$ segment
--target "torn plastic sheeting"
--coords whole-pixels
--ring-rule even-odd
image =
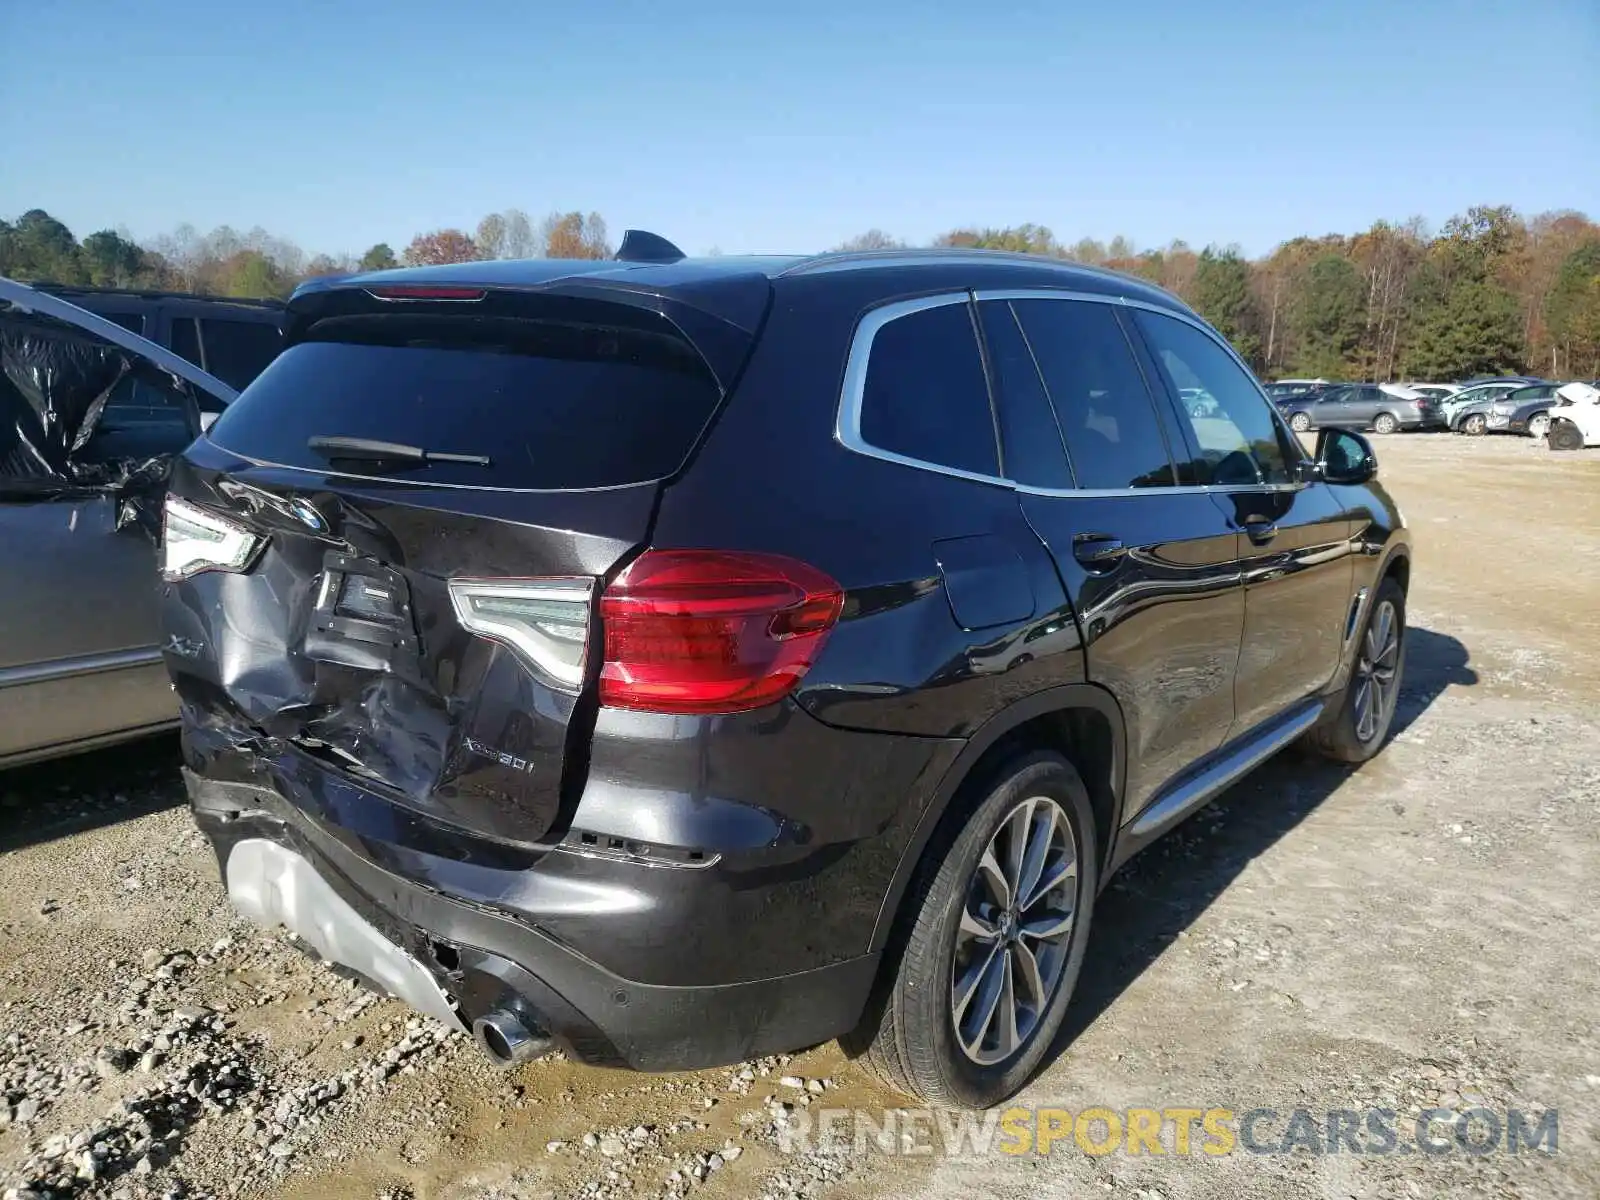
[[[80,482],[107,482],[124,473],[117,464],[75,464],[72,459],[92,435],[111,392],[133,367],[128,356],[118,349],[29,318],[10,313],[0,318],[0,372],[4,379],[0,400],[0,473],[9,478],[47,477]]]

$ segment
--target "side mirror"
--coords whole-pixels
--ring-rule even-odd
[[[1351,430],[1338,428],[1325,428],[1319,432],[1316,448],[1316,462],[1324,481],[1331,484],[1356,485],[1367,483],[1377,476],[1377,459],[1371,444],[1362,434]]]

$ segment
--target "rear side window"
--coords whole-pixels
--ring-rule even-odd
[[[884,324],[873,337],[862,402],[860,433],[869,445],[923,462],[991,476],[998,475],[997,449],[988,388],[969,304],[953,303],[909,313]]]
[[[1175,478],[1164,434],[1152,399],[1133,352],[1111,306],[1099,303],[1055,300],[1021,300],[1013,305],[1042,373],[1068,450],[1079,489],[1117,489],[1174,485]]]
[[[642,482],[670,475],[683,463],[718,404],[720,392],[697,353],[666,327],[510,318],[394,315],[344,317],[322,321],[301,341],[281,353],[210,429],[209,439],[248,458],[321,471],[331,463],[307,444],[314,437],[362,438],[417,447],[428,451],[490,457],[490,466],[462,463],[336,465],[336,469],[430,483],[536,490],[597,488]]]
[[[1201,457],[1195,473],[1199,483],[1222,485],[1292,482],[1290,464],[1300,459],[1271,413],[1270,406],[1245,371],[1220,345],[1200,329],[1173,318],[1138,309],[1133,315],[1168,383],[1182,399],[1179,407]]]
[[[100,315],[130,332],[143,336],[145,324],[144,314],[140,312],[104,312]]]
[[[204,368],[200,347],[198,328],[196,320],[188,317],[175,317],[171,318],[170,350],[198,367]]]
[[[985,301],[979,307],[991,372],[994,381],[1006,478],[1028,486],[1053,489],[1070,489],[1075,485],[1058,426],[1036,364],[1009,303],[1002,301]]]
[[[282,337],[275,325],[268,323],[201,318],[201,327],[204,344],[207,371],[237,390],[243,390],[264,370],[282,348]]]

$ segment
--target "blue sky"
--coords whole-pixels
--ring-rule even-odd
[[[612,228],[650,227],[695,252],[823,249],[873,225],[918,242],[958,225],[1041,222],[1064,240],[1125,234],[1143,248],[1181,235],[1195,245],[1236,242],[1256,254],[1297,233],[1345,232],[1418,213],[1435,225],[1473,203],[1509,203],[1526,212],[1573,206],[1600,216],[1600,6],[1598,0],[1282,0],[999,3],[889,2],[716,3],[277,0],[272,3],[0,0],[0,217],[43,206],[82,234],[121,224],[143,239],[179,225],[264,227],[313,251],[353,252],[446,225],[470,228],[488,210],[599,210]]]

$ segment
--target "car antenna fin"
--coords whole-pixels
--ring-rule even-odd
[[[644,230],[630,229],[625,231],[621,244],[615,255],[617,261],[649,263],[669,263],[681,261],[686,257],[683,251],[666,239],[656,234]]]

